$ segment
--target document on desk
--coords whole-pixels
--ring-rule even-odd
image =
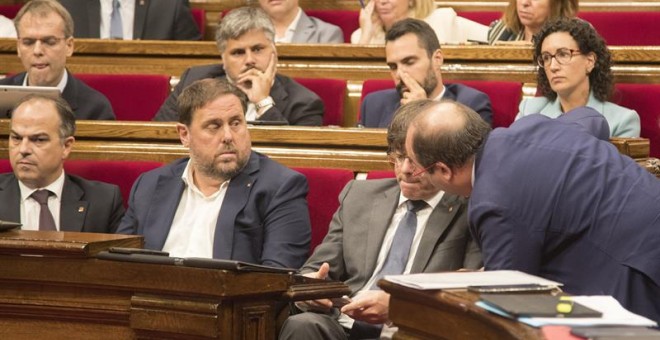
[[[536,276],[513,270],[499,270],[497,271],[454,272],[438,273],[427,273],[403,275],[385,276],[385,280],[408,287],[422,290],[443,289],[455,289],[466,288],[469,286],[482,286],[535,284],[560,286],[563,284]]]

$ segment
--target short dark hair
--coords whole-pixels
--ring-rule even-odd
[[[61,97],[54,98],[38,94],[31,94],[20,99],[13,107],[12,112],[19,108],[24,103],[35,101],[42,101],[51,103],[54,105],[60,120],[59,135],[62,140],[74,135],[76,130],[76,120],[72,110],[67,102]]]
[[[428,23],[418,19],[407,18],[396,22],[387,32],[385,38],[386,42],[394,41],[409,33],[413,34],[418,38],[418,42],[421,47],[426,50],[428,56],[431,58],[434,52],[440,48],[440,44],[435,32]]]
[[[541,53],[542,42],[551,34],[558,32],[568,32],[576,42],[581,53],[584,54],[594,53],[596,58],[595,64],[593,69],[589,74],[589,81],[590,89],[593,93],[595,98],[604,102],[608,100],[613,92],[614,84],[614,80],[611,68],[612,62],[610,52],[604,40],[588,22],[578,18],[561,18],[561,19],[549,22],[542,26],[541,30],[533,37],[534,47],[534,55],[533,60],[537,60]],[[543,68],[538,67],[537,80],[540,91],[549,101],[554,101],[557,97],[557,93],[553,91]]]
[[[228,94],[235,95],[240,100],[244,115],[247,110],[248,99],[245,93],[224,78],[209,78],[196,81],[186,87],[178,97],[177,100],[179,116],[179,122],[188,126],[192,123],[192,118],[194,112],[205,105],[219,97]]]
[[[413,123],[417,131],[413,138],[413,149],[420,165],[426,168],[437,162],[441,162],[453,170],[462,167],[476,153],[483,143],[491,130],[490,125],[483,120],[474,110],[460,103],[450,100],[441,100],[430,105],[418,116]],[[458,115],[462,121],[457,128],[450,128],[437,124],[429,123],[434,108],[448,104],[453,105]],[[433,168],[428,170],[433,173]]]
[[[397,109],[387,131],[387,140],[388,146],[387,153],[399,152],[405,149],[405,142],[407,130],[410,124],[424,109],[430,105],[433,101],[428,99],[422,99],[410,102]]]
[[[58,1],[52,0],[32,0],[26,2],[21,8],[14,19],[14,24],[16,31],[20,38],[19,24],[25,14],[30,13],[35,16],[44,17],[51,13],[55,13],[61,17],[64,22],[64,35],[66,39],[74,35],[74,23],[70,14]]]

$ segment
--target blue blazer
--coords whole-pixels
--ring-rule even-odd
[[[231,179],[219,213],[213,245],[213,258],[235,260],[280,267],[299,268],[307,258],[311,239],[311,230],[306,198],[308,187],[306,179],[303,175],[287,168],[252,150],[248,163],[241,173]],[[184,188],[184,183],[181,177],[189,159],[184,158],[165,166],[148,172],[140,176],[133,186],[130,196],[128,209],[118,228],[118,233],[144,235],[145,241],[145,248],[162,250],[168,235]]]
[[[596,99],[591,92],[586,106],[590,107],[594,109],[605,117],[610,127],[612,137],[639,137],[640,133],[641,125],[639,116],[636,111],[615,104],[610,102],[603,102]],[[539,113],[552,118],[558,118],[563,112],[558,98],[551,103],[546,97],[527,98],[522,100],[519,106],[519,111],[516,120],[524,116],[532,114]]]
[[[469,204],[468,217],[474,237],[481,245],[486,270],[515,269],[564,283],[565,291],[572,294],[597,294],[612,295],[627,309],[660,321],[660,192],[660,181],[630,158],[621,154],[607,139],[608,128],[604,116],[590,108],[580,108],[554,119],[538,114],[519,119],[508,128],[494,129],[476,159],[474,185]]]
[[[365,127],[372,128],[387,128],[391,122],[397,109],[400,107],[400,97],[394,88],[371,93],[366,96],[361,104],[360,115],[360,124]],[[492,119],[492,111],[490,99],[486,94],[470,87],[460,84],[445,84],[445,92],[442,99],[450,99],[461,103],[471,108],[475,111],[487,122],[491,125]]]

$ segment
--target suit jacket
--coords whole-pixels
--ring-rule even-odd
[[[77,120],[115,120],[116,118],[109,100],[101,93],[93,89],[80,80],[76,78],[67,70],[68,76],[67,83],[61,95],[64,100],[70,105]],[[27,73],[23,72],[7,78],[0,79],[0,85],[8,85],[21,86],[23,83]]]
[[[344,43],[343,32],[339,27],[323,21],[317,18],[307,16],[301,9],[301,16],[296,27],[292,40],[292,43]]]
[[[606,118],[611,130],[611,137],[639,137],[641,127],[640,118],[636,111],[615,104],[610,102],[603,102],[596,99],[591,92],[586,106],[593,108],[600,113]],[[535,97],[533,98],[527,98],[522,100],[519,106],[519,112],[515,119],[518,119],[524,116],[536,113],[540,113],[552,118],[556,118],[563,114],[560,103],[558,98],[551,102],[546,97]]]
[[[480,244],[487,270],[515,269],[564,283],[564,290],[571,294],[586,295],[612,295],[627,309],[660,320],[660,252],[660,181],[629,157],[621,155],[609,141],[595,138],[594,132],[567,120],[579,117],[593,126],[607,126],[604,117],[593,109],[582,107],[554,120],[539,114],[526,117],[514,122],[508,129],[495,129],[488,138],[482,152],[477,155],[473,190],[469,204],[469,219],[473,234]]]
[[[188,0],[136,0],[133,33],[133,40],[200,40],[201,36],[196,23],[191,13]],[[100,38],[101,5],[99,0],[59,0],[70,13],[74,21],[74,38]]]
[[[395,178],[380,180],[355,180],[348,183],[339,196],[340,207],[333,217],[328,233],[301,270],[303,273],[317,271],[323,262],[328,262],[330,266],[329,278],[336,280],[341,280],[349,286],[354,294],[363,287],[374,273],[377,259],[387,229],[395,212],[399,200],[400,188]],[[472,239],[468,229],[465,201],[456,195],[445,194],[431,214],[426,226],[411,269],[411,273],[446,271],[468,268],[481,268],[481,257],[477,245]]]
[[[60,231],[90,232],[105,233],[114,233],[125,211],[120,191],[117,186],[101,182],[86,180],[77,176],[66,174],[61,197],[60,218]],[[20,190],[17,178],[11,173],[0,174],[0,219],[11,221],[20,222]]]
[[[240,174],[231,179],[219,213],[213,246],[213,258],[237,260],[274,266],[297,268],[303,263],[307,256],[311,239],[310,222],[306,199],[308,188],[306,178],[301,174],[291,170],[252,150],[249,162]],[[135,183],[130,194],[129,208],[120,225],[118,233],[145,235],[145,248],[162,250],[168,235],[184,188],[184,183],[181,177],[189,159],[185,158],[141,175]]]
[[[368,94],[364,99],[361,105],[361,113],[360,124],[365,127],[374,128],[387,128],[391,122],[397,109],[400,107],[400,97],[395,89],[387,89]],[[450,99],[461,103],[471,108],[475,111],[487,122],[491,125],[492,117],[492,110],[489,97],[484,93],[464,85],[460,84],[445,84],[445,92],[442,99]]]
[[[273,98],[275,105],[266,111],[259,119],[263,121],[285,121],[292,125],[320,126],[322,122],[324,107],[322,102],[317,95],[288,77],[277,74],[269,95]],[[178,121],[177,98],[186,87],[195,81],[200,79],[225,77],[226,73],[221,65],[213,65],[195,66],[184,71],[179,82],[159,110],[154,118],[155,121]]]

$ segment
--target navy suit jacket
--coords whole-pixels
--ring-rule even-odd
[[[248,164],[238,175],[231,179],[219,213],[213,245],[213,259],[228,259],[281,267],[299,268],[307,257],[311,239],[310,222],[306,199],[308,188],[306,178],[301,174],[287,168],[252,150]],[[184,158],[165,166],[148,172],[140,176],[133,186],[129,201],[129,208],[121,222],[118,233],[144,235],[145,241],[145,248],[161,250],[166,242],[184,187],[184,183],[181,177],[189,159]]]
[[[191,13],[188,0],[136,0],[133,35],[133,40],[200,40],[201,36],[196,23]],[[100,38],[100,29],[101,7],[99,0],[59,0],[70,13],[74,21],[74,38]]]
[[[323,117],[324,106],[321,100],[317,95],[288,77],[277,74],[270,93],[275,105],[266,111],[258,120],[265,121],[277,121],[286,122],[290,125],[321,126]],[[177,98],[186,87],[195,81],[208,78],[221,78],[227,76],[221,64],[197,66],[187,69],[182,75],[178,84],[163,104],[154,118],[155,121],[178,121]]]
[[[391,122],[397,109],[400,107],[400,97],[395,89],[388,89],[371,93],[366,96],[361,104],[360,115],[360,124],[365,127],[372,128],[387,128]],[[490,99],[486,94],[470,87],[460,84],[445,84],[445,92],[442,99],[450,99],[461,103],[471,108],[475,111],[487,122],[491,125],[492,119],[492,111]]]
[[[69,104],[77,120],[115,120],[116,118],[109,100],[101,93],[93,89],[80,80],[75,77],[67,70],[68,76],[67,83],[61,95],[64,100]],[[22,72],[11,77],[0,79],[0,85],[10,85],[19,86],[23,85],[26,73]]]
[[[494,129],[476,158],[475,181],[469,205],[469,219],[474,237],[480,242],[486,270],[515,269],[565,283],[564,290],[571,294],[612,295],[627,309],[660,321],[660,181],[630,158],[622,155],[608,140],[609,128],[604,117],[592,108],[580,108],[553,119],[537,114],[522,118],[507,128]]]
[[[114,233],[125,211],[121,194],[118,186],[100,182],[86,180],[77,176],[66,174],[61,197],[60,218],[60,231],[90,232],[105,233]],[[20,222],[20,190],[17,179],[13,173],[0,174],[0,220]]]

